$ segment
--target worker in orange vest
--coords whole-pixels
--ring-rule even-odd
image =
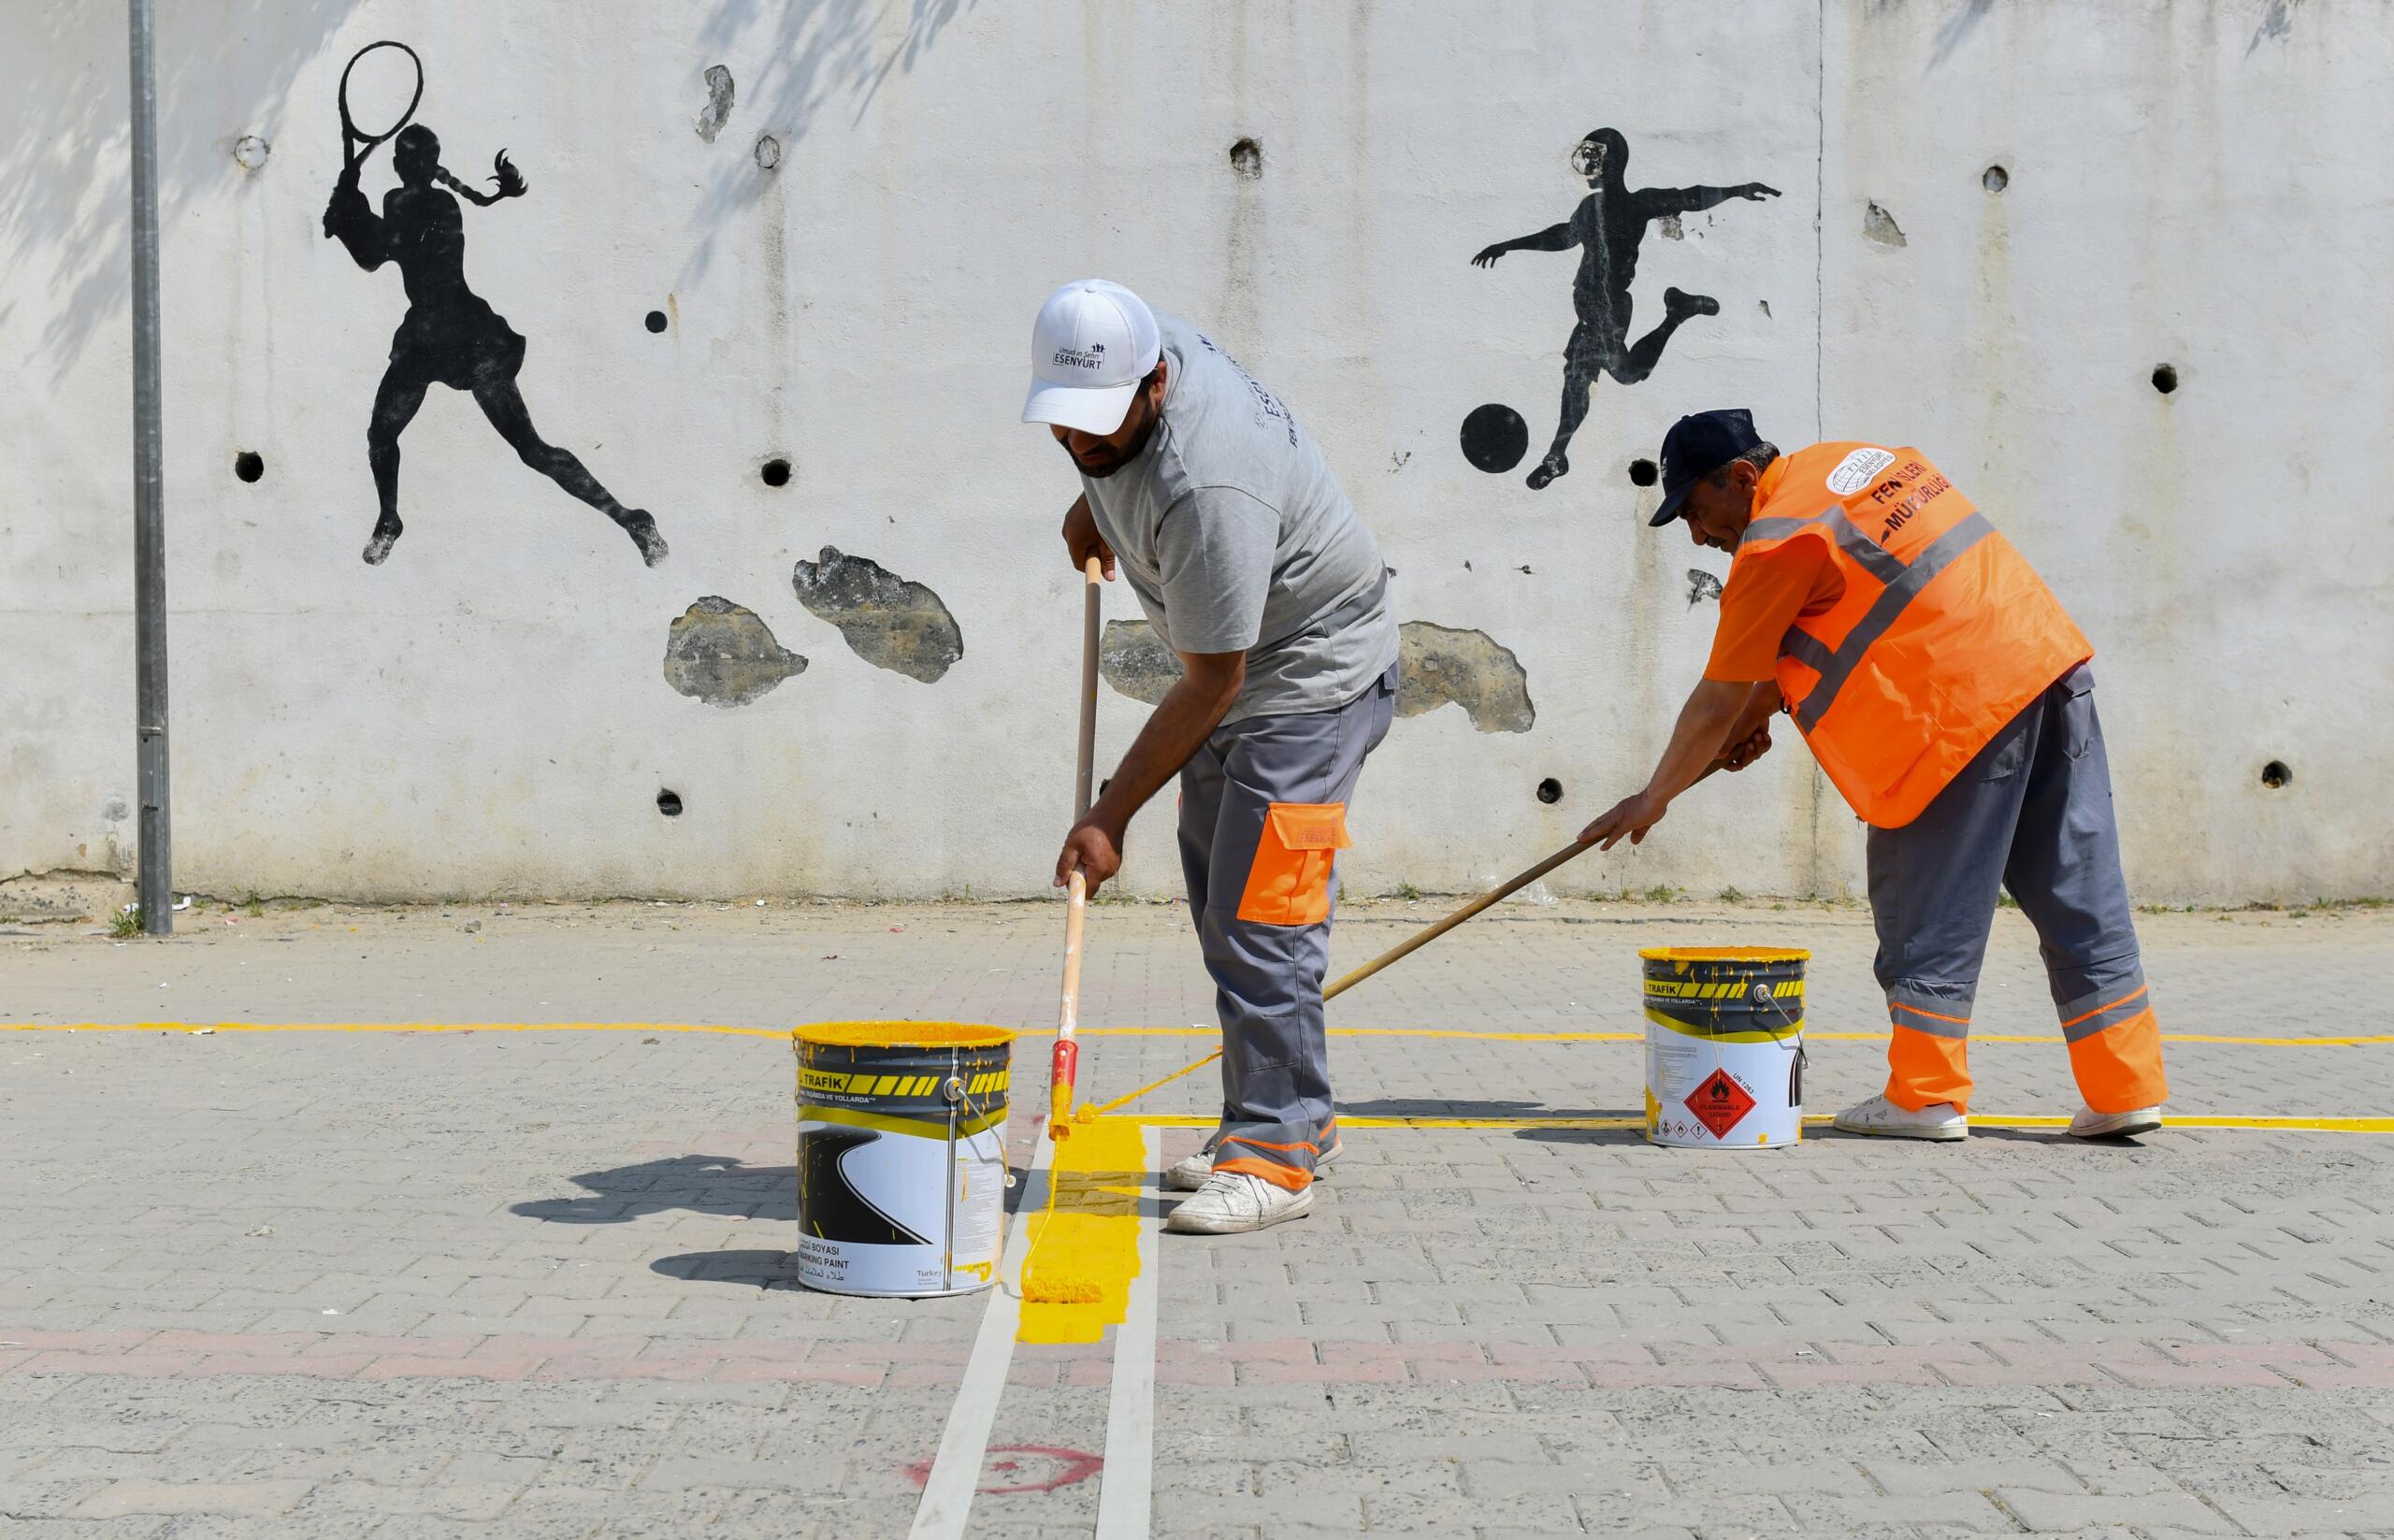
[[[2166,1090],[2157,1022],[2147,991],[2120,862],[2107,761],[2092,697],[2091,646],[2026,560],[1925,457],[1913,449],[1836,441],[1784,454],[1758,437],[1747,410],[1715,410],[1682,418],[1664,439],[1658,526],[1683,518],[1695,543],[1734,553],[1709,661],[1649,784],[1587,826],[1583,840],[1640,842],[1676,797],[1714,769],[1738,770],[1769,748],[1768,718],[1784,709],[1868,830],[1867,870],[1879,946],[1875,969],[1891,1014],[1890,1077],[1883,1093],[1837,1116],[1848,1133],[1940,1140],[1965,1138],[1971,1086],[1965,1044],[1998,890],[2008,888],[2038,932],[2074,1076],[2085,1101],[2069,1131],[2086,1138],[2135,1135],[2159,1129]]]

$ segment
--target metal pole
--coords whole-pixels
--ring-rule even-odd
[[[156,106],[153,52],[153,0],[128,0],[132,151],[132,267],[137,709],[138,798],[137,895],[143,931],[154,937],[172,933],[172,904],[167,726],[168,712],[162,482],[159,241],[156,170]]]

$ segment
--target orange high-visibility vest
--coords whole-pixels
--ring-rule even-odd
[[[1781,640],[1776,674],[1787,710],[1831,781],[1865,822],[1890,829],[1911,822],[2007,722],[2070,668],[2091,657],[2092,647],[2028,563],[1937,468],[1915,450],[1841,442],[1817,445],[1782,457],[1767,469],[1758,487],[1759,505],[1732,562],[1751,560],[1794,540],[1819,540],[1844,580],[1844,595],[1828,612],[1800,619]]]

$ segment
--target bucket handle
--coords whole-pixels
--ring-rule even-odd
[[[1767,982],[1757,981],[1751,986],[1750,997],[1757,1006],[1767,1006],[1775,1011],[1791,1030],[1798,1033],[1794,1048],[1796,1058],[1796,1073],[1800,1076],[1802,1070],[1808,1066],[1808,1056],[1800,1036],[1800,1021],[1793,1016],[1780,1000]]]

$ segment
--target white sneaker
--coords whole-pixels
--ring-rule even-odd
[[[2127,1137],[2152,1132],[2161,1128],[2164,1122],[2159,1106],[2156,1106],[2113,1113],[2098,1113],[2089,1106],[2084,1106],[2073,1117],[2068,1130],[2071,1135],[2085,1139]]]
[[[1169,1166],[1163,1173],[1162,1183],[1168,1189],[1190,1192],[1199,1191],[1212,1173],[1213,1156],[1209,1151],[1201,1150]],[[1317,1158],[1313,1172],[1318,1180],[1326,1177],[1330,1167],[1343,1152],[1343,1139]]]
[[[1166,1219],[1165,1230],[1179,1233],[1225,1234],[1253,1231],[1308,1213],[1314,1201],[1311,1185],[1293,1192],[1259,1177],[1240,1173],[1213,1173],[1195,1194],[1179,1203]]]
[[[1916,1112],[1898,1107],[1882,1094],[1839,1114],[1833,1127],[1841,1131],[1861,1135],[1938,1141],[1962,1140],[1969,1134],[1968,1117],[1951,1103],[1934,1103]]]

